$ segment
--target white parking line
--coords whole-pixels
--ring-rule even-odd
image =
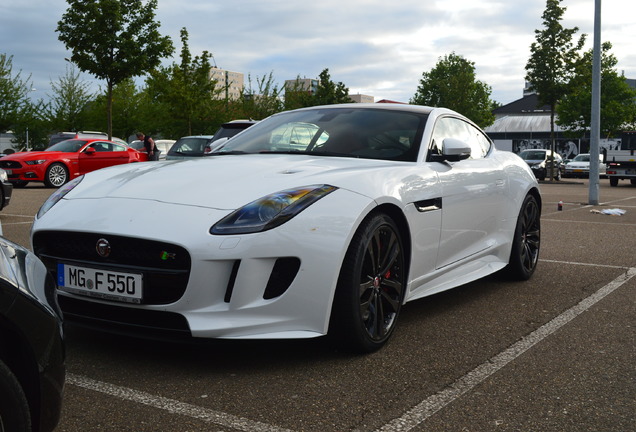
[[[626,272],[585,299],[528,335],[502,352],[490,359],[456,381],[446,388],[426,399],[400,417],[390,422],[377,431],[403,432],[408,431],[422,423],[427,419],[471,390],[498,371],[520,356],[529,349],[561,328],[573,319],[590,308],[605,297],[617,289],[636,275],[636,268],[628,268]]]
[[[82,376],[74,374],[67,374],[66,383],[109,395],[121,399],[131,401],[167,411],[173,414],[183,415],[210,423],[247,432],[293,432],[289,430],[273,426],[258,422],[253,421],[229,414],[158,396],[124,387],[98,381]]]
[[[409,431],[474,388],[537,344],[561,328],[620,287],[636,275],[636,268],[630,268],[551,260],[540,260],[545,262],[623,269],[624,273],[588,297],[498,354],[477,367],[444,389],[424,400],[401,416],[381,427],[377,432],[404,432]],[[122,399],[139,403],[172,413],[186,416],[206,422],[247,432],[294,432],[290,430],[250,420],[244,418],[132,389],[98,381],[77,374],[67,374],[66,383]]]

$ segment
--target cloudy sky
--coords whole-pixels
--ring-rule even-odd
[[[327,67],[334,82],[342,81],[350,90],[350,94],[374,95],[375,100],[388,99],[407,102],[416,92],[422,73],[433,68],[441,57],[454,52],[473,62],[479,79],[492,87],[492,99],[505,104],[522,97],[526,64],[535,29],[541,29],[545,0],[369,0],[323,0],[312,2],[288,0],[159,0],[157,14],[162,34],[171,36],[175,46],[175,57],[164,60],[166,65],[179,61],[180,42],[179,31],[184,27],[188,30],[190,50],[194,56],[206,50],[212,53],[217,67],[251,75],[253,79],[272,73],[278,84],[298,76],[315,78]],[[70,65],[63,59],[71,54],[57,38],[56,27],[68,5],[65,0],[0,0],[0,52],[13,57],[13,71],[26,78],[30,75],[35,99],[51,96],[51,81],[57,81]],[[618,68],[629,78],[636,78],[636,22],[626,0],[602,0],[602,40],[612,42],[614,55],[619,59]],[[561,4],[567,8],[563,22],[566,27],[579,27],[581,33],[588,33],[588,47],[592,47],[594,24],[594,0],[564,0]],[[83,73],[82,79],[91,83],[91,90],[96,91],[105,84]]]

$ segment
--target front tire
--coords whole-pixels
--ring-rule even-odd
[[[59,163],[53,163],[48,167],[46,171],[44,180],[47,187],[51,187],[58,188],[65,184],[69,179],[69,174],[67,168],[63,164]]]
[[[367,217],[355,234],[347,252],[341,269],[336,290],[331,318],[329,333],[340,341],[346,349],[362,353],[372,352],[382,347],[390,337],[394,330],[404,297],[406,275],[402,242],[396,224],[388,215],[378,213]]]
[[[11,432],[31,432],[31,422],[29,406],[25,395],[16,377],[6,365],[0,359],[0,431]]]
[[[536,268],[538,261],[540,246],[540,224],[541,210],[537,200],[534,196],[529,194],[524,200],[519,214],[515,231],[513,241],[509,262],[507,269],[509,274],[513,279],[520,280],[529,280]]]

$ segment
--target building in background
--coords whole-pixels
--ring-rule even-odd
[[[349,95],[349,96],[354,103],[374,103],[374,97],[372,96],[360,94],[357,94],[353,95]]]
[[[211,68],[210,74],[210,78],[216,81],[215,89],[223,89],[216,98],[231,100],[238,100],[241,96],[244,86],[244,74],[239,72],[234,72],[222,69],[215,66]]]

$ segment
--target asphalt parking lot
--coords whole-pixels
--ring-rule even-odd
[[[172,344],[100,334],[73,327],[67,327],[67,378],[64,406],[58,431],[172,431],[327,432],[360,431],[636,431],[636,243],[636,187],[624,181],[612,189],[607,180],[601,180],[600,206],[587,206],[589,188],[586,180],[541,183],[543,202],[541,260],[531,281],[513,284],[497,275],[405,306],[392,341],[379,352],[361,357],[336,351],[325,340],[279,341],[214,341],[198,344]],[[54,191],[37,185],[15,190],[11,204],[0,213],[4,237],[28,247],[31,222],[40,205]],[[619,208],[627,211],[623,216],[602,215],[599,210]],[[563,211],[556,210],[558,201],[563,201]]]

